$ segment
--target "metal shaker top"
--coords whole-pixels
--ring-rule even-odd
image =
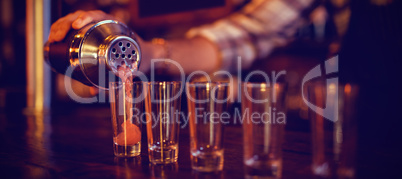
[[[70,32],[70,33],[62,42],[48,43],[45,46],[45,59],[55,71],[71,77],[85,84],[98,87],[98,88],[107,89],[109,80],[116,77],[117,71],[120,67],[128,68],[133,72],[138,69],[141,59],[141,53],[139,45],[135,39],[135,34],[125,25],[117,21],[110,20],[106,20],[90,24],[77,31]]]

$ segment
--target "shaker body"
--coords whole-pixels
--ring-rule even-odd
[[[111,20],[107,20],[89,24],[78,30],[71,30],[63,41],[51,43],[46,43],[44,49],[45,60],[52,68],[56,72],[66,75],[87,85],[91,86],[95,86],[102,89],[107,89],[109,80],[115,78],[119,67],[122,66],[128,67],[134,71],[138,69],[141,59],[141,51],[139,45],[135,39],[135,34],[125,25],[119,22]]]

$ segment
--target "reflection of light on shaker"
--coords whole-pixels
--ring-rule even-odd
[[[83,36],[80,34],[76,34],[75,37],[77,38],[81,38]]]
[[[78,66],[79,65],[79,61],[74,61],[72,58],[70,61],[71,66]]]

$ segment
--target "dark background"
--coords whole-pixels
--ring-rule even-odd
[[[139,16],[142,17],[147,17],[166,14],[186,11],[197,10],[207,8],[223,6],[225,5],[225,0],[190,0],[192,1],[184,0],[139,0],[138,7],[139,5]]]
[[[343,40],[339,54],[340,63],[339,74],[341,82],[351,82],[359,85],[360,89],[358,105],[358,117],[359,147],[358,160],[377,166],[375,170],[365,171],[361,174],[360,178],[393,178],[401,175],[400,170],[402,158],[402,143],[401,139],[402,123],[401,111],[402,105],[402,82],[401,78],[402,52],[402,26],[401,1],[395,0],[391,3],[379,6],[363,0],[352,0],[351,5],[352,13],[349,28]],[[26,55],[25,36],[25,1],[12,1],[12,8],[6,12],[12,15],[10,25],[2,24],[0,36],[1,45],[0,58],[0,93],[6,94],[5,104],[0,105],[1,113],[10,112],[20,113],[26,105],[25,99],[26,73],[25,59]],[[322,42],[317,42],[308,34],[302,37],[298,36],[294,43],[279,53],[286,54],[292,54],[301,57],[314,57],[324,61],[326,56],[326,50],[328,43]],[[179,11],[192,10],[201,7],[210,7],[211,2],[221,5],[222,1],[179,1],[185,3],[191,2],[188,7],[172,6],[169,0],[160,1],[164,6],[173,8],[151,8],[153,3],[158,3],[158,0],[140,0],[141,16],[150,16],[154,14],[161,14],[170,13],[174,9]],[[53,1],[52,22],[78,8],[71,1]],[[125,4],[115,4],[108,6],[97,5],[95,0],[80,2],[82,8],[97,8],[107,12],[115,8],[123,8]],[[55,108],[62,108],[68,106],[81,106],[72,102],[58,101],[54,98],[51,105]],[[305,122],[300,122],[303,130],[308,128]],[[266,60],[274,60],[278,52]],[[101,106],[106,104],[92,104]],[[319,51],[311,50],[312,49],[319,49]]]

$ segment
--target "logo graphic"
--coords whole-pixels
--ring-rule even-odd
[[[328,78],[325,85],[325,92],[324,94],[324,89],[322,90],[324,95],[326,93],[325,104],[324,108],[316,106],[308,101],[305,96],[304,84],[308,81],[321,76],[322,75],[321,70],[321,65],[317,65],[317,66],[310,70],[305,76],[302,81],[302,98],[304,102],[310,109],[314,111],[318,114],[334,122],[338,121],[338,77]],[[338,72],[338,55],[325,61],[325,71],[326,75],[332,74]],[[318,96],[321,94],[316,94],[314,95]],[[323,96],[322,100],[325,98]]]

